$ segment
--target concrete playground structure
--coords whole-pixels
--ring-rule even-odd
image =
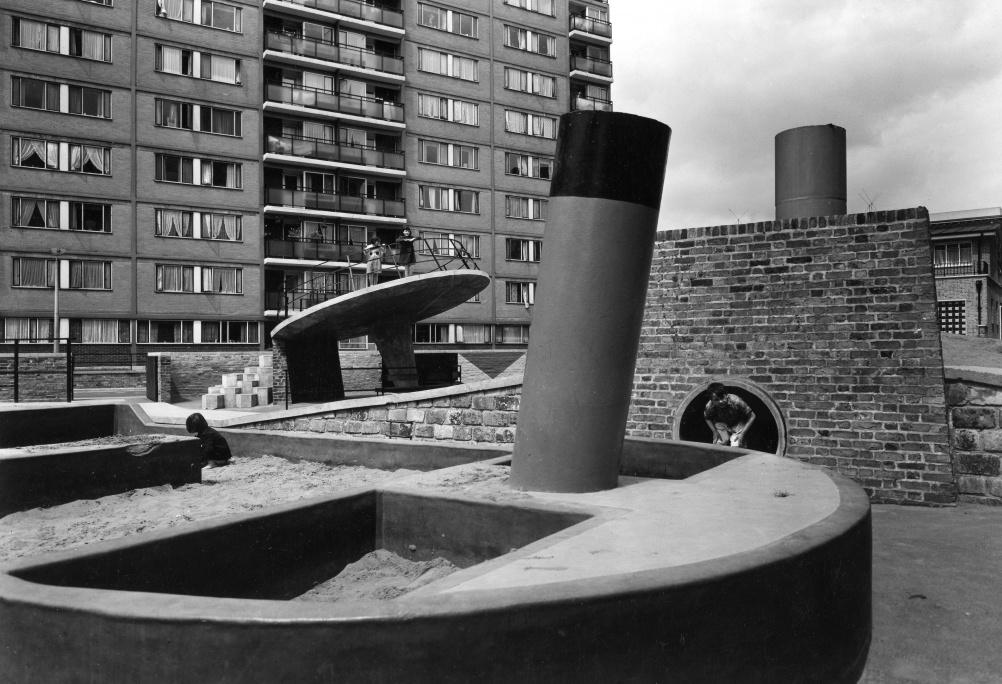
[[[289,317],[276,326],[271,334],[274,342],[274,379],[280,395],[275,400],[283,400],[286,387],[291,394],[290,401],[329,401],[345,397],[337,344],[339,340],[365,335],[373,337],[393,385],[400,388],[409,388],[417,385],[411,330],[413,323],[442,313],[468,300],[490,284],[490,277],[482,271],[464,269],[437,271],[383,283],[326,301]]]

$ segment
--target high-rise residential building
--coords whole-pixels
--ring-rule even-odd
[[[183,348],[211,350],[266,345],[268,330],[291,308],[301,307],[354,287],[351,275],[364,273],[361,249],[372,236],[393,244],[406,226],[414,233],[421,256],[442,261],[462,252],[494,280],[475,300],[414,327],[415,342],[428,348],[519,349],[527,342],[544,231],[558,117],[575,109],[611,109],[608,4],[594,0],[485,0],[372,4],[349,0],[226,0],[7,0],[0,20],[4,171],[0,176],[0,204],[9,221],[0,222],[0,311],[4,340],[51,337],[55,289],[59,296],[59,335],[81,343],[142,352]],[[390,256],[381,277],[398,277]]]

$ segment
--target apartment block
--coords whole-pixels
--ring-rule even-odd
[[[8,0],[0,17],[4,159],[10,168],[0,178],[0,206],[10,220],[0,223],[0,315],[4,340],[68,337],[81,344],[113,346],[138,351],[267,347],[269,329],[291,312],[358,288],[364,275],[363,246],[375,235],[388,245],[381,280],[400,277],[394,246],[406,227],[417,239],[418,273],[461,259],[493,276],[492,287],[450,312],[414,326],[414,341],[424,349],[521,349],[527,344],[544,233],[557,123],[561,113],[581,109],[611,110],[611,30],[607,3],[594,0],[476,0],[455,3],[400,0],[379,5],[349,0],[101,0]],[[51,320],[57,288],[60,320],[55,331]],[[343,346],[364,347],[364,338]]]

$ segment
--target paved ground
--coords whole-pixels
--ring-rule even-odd
[[[885,505],[873,506],[874,568],[874,638],[862,684],[997,684],[1002,682],[1002,508],[963,504],[955,508],[920,508]]]

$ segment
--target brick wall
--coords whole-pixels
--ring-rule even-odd
[[[66,362],[64,354],[35,353],[37,354],[19,354],[17,366],[19,391],[18,398],[19,402],[40,401],[66,401],[67,396],[66,385]],[[0,354],[0,402],[14,402],[14,354]]]
[[[257,366],[262,352],[254,350],[250,351],[205,352],[164,352],[150,355],[159,357],[158,382],[159,401],[174,403],[182,401],[198,399],[207,392],[209,387],[221,384],[223,374],[243,372],[244,367]]]
[[[713,380],[742,382],[773,401],[786,427],[786,456],[833,468],[858,481],[876,501],[950,504],[956,497],[949,450],[941,348],[938,334],[927,212],[921,208],[865,214],[689,229],[658,234],[627,432],[634,436],[675,438],[683,400]]]
[[[425,398],[409,400],[399,395],[390,401],[383,398],[366,400],[374,405],[311,413],[293,418],[267,420],[239,426],[246,429],[279,430],[361,436],[380,436],[430,441],[447,440],[466,442],[513,443],[521,389],[520,377],[516,379],[478,383],[489,387],[460,386],[420,392]]]
[[[954,452],[954,470],[956,475],[958,496],[963,501],[1002,505],[1002,386],[961,380],[947,382],[947,398],[950,412],[951,439]]]
[[[965,305],[965,334],[969,336],[986,336],[998,339],[1000,335],[999,320],[999,304],[1002,300],[1002,288],[992,279],[985,276],[976,277],[941,277],[936,280],[936,293],[938,301],[963,301]],[[979,331],[978,317],[979,299],[976,285],[980,282],[982,286],[980,298],[981,318],[981,327]]]

